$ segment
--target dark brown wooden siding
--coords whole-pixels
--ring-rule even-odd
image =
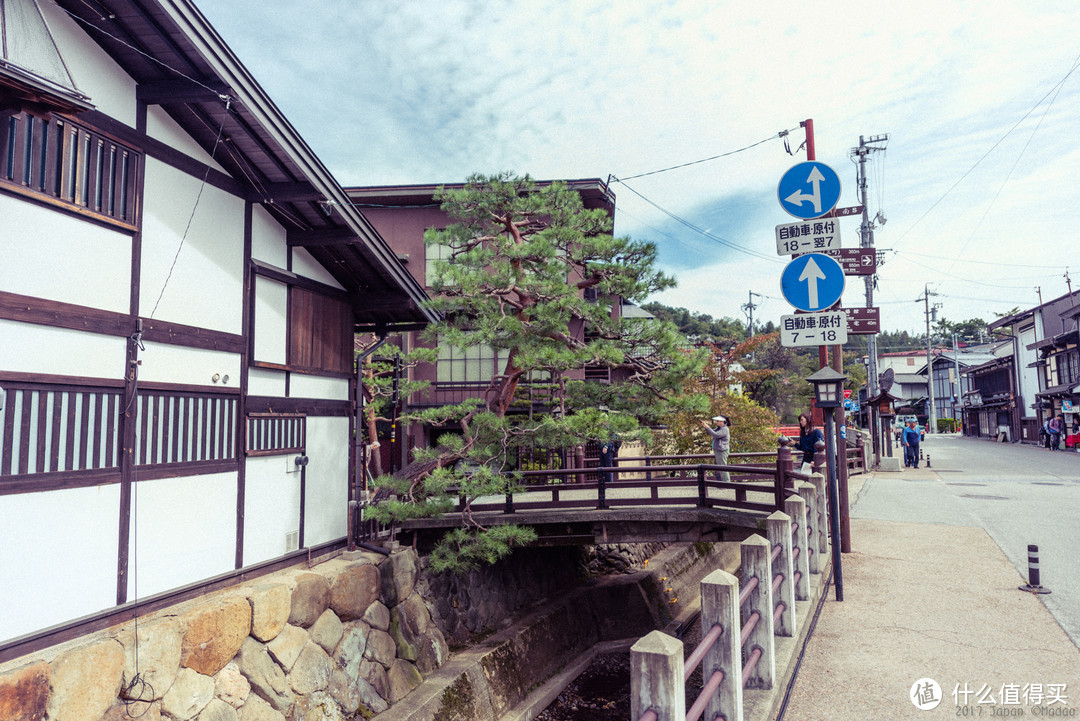
[[[353,324],[351,308],[344,301],[292,285],[289,289],[289,341],[288,364],[294,368],[328,371],[338,373],[347,373],[351,370]]]

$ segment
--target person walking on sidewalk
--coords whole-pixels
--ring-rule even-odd
[[[1050,443],[1050,449],[1055,451],[1060,449],[1060,442],[1064,426],[1063,416],[1059,414],[1050,419],[1049,423]]]
[[[918,469],[920,436],[915,420],[909,420],[907,426],[903,431],[902,436],[902,440],[904,448],[905,465]]]
[[[711,419],[718,426],[714,429],[704,421],[700,421],[702,425],[712,438],[712,448],[716,465],[727,465],[730,448],[730,431],[727,425],[727,419],[723,416],[716,416]],[[726,472],[719,473],[719,479],[726,482],[730,480],[730,474]]]

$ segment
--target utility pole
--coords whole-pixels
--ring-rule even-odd
[[[752,291],[748,291],[748,303],[741,306],[741,309],[749,314],[748,328],[747,333],[749,337],[753,337],[753,312],[757,307],[757,305],[753,303],[753,297],[756,296],[760,298],[763,296]]]
[[[865,169],[867,156],[872,152],[885,150],[889,138],[888,133],[867,138],[859,136],[859,146],[851,150],[851,157],[857,157],[857,184],[863,209],[860,230],[860,247],[874,249],[873,231],[875,226],[870,219],[868,200],[868,186]],[[868,399],[877,396],[879,392],[877,364],[877,352],[876,335],[872,334],[868,336],[867,395]],[[876,458],[880,456],[878,427],[876,414],[870,413],[872,446]],[[876,280],[876,274],[864,277],[866,304],[867,309],[873,307],[873,291]],[[876,217],[883,225],[885,220],[879,211]]]
[[[924,284],[924,295],[916,300],[924,302],[925,310],[927,343],[926,352],[927,363],[929,411],[926,427],[926,433],[932,433],[936,423],[933,376],[932,351],[932,343],[930,331],[931,314],[936,322],[936,311],[942,306],[936,303],[931,307],[929,301],[930,296],[936,296],[937,293],[929,291],[928,284]]]
[[[1066,267],[1065,272],[1063,276],[1067,284],[1068,293],[1071,297],[1072,292],[1071,285],[1071,281],[1068,270],[1068,267]]]

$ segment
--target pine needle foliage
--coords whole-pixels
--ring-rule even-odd
[[[430,306],[444,319],[426,329],[423,340],[434,346],[458,349],[489,347],[501,365],[479,398],[464,403],[425,410],[411,417],[433,426],[455,429],[438,439],[436,446],[415,455],[429,464],[412,478],[375,480],[394,494],[394,502],[384,502],[374,510],[383,521],[440,511],[451,498],[464,500],[463,526],[447,534],[431,556],[434,568],[462,572],[495,561],[536,538],[531,528],[485,525],[472,511],[472,503],[485,496],[498,496],[522,484],[518,460],[527,448],[566,449],[586,441],[618,435],[625,441],[649,436],[640,424],[655,422],[675,409],[702,410],[708,400],[684,393],[684,378],[699,375],[705,354],[687,350],[687,343],[670,322],[623,317],[614,306],[624,300],[639,303],[652,293],[674,286],[674,280],[656,269],[657,249],[653,244],[611,235],[612,219],[603,209],[585,209],[580,194],[559,182],[539,186],[530,179],[505,173],[492,176],[472,175],[462,189],[440,189],[436,196],[453,223],[425,234],[430,257],[436,256]],[[611,384],[584,380],[584,367],[608,369],[619,381]],[[520,391],[525,387],[547,393],[542,413],[535,403],[521,404]]]

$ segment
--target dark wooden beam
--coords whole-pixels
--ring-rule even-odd
[[[308,202],[324,200],[325,195],[314,188],[310,183],[302,182],[295,183],[269,183],[252,190],[248,195],[247,200],[262,203]]]
[[[138,84],[136,92],[136,99],[151,105],[161,105],[179,103],[205,102],[218,100],[220,96],[229,94],[228,88],[215,78],[206,78],[196,82],[183,77],[176,79],[153,81]]]
[[[337,245],[344,245],[359,240],[357,234],[347,228],[328,228],[324,229],[302,231],[290,230],[287,235],[287,242],[290,247],[303,247]]]

